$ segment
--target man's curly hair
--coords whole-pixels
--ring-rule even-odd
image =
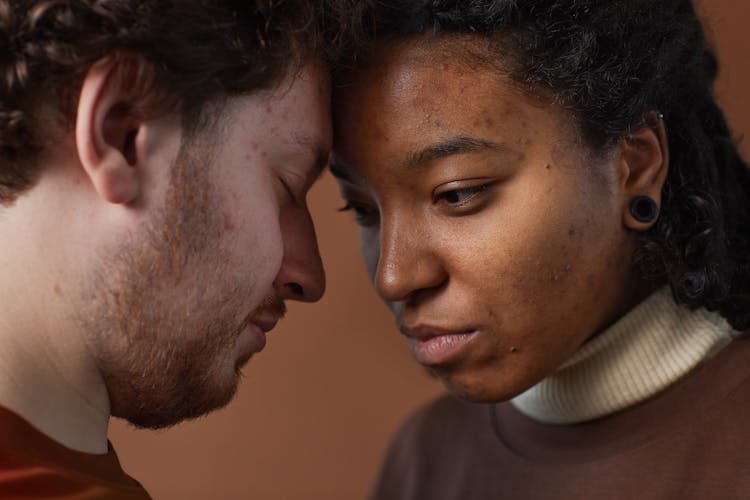
[[[428,36],[473,35],[489,41],[490,52],[518,84],[529,90],[546,89],[577,121],[590,148],[601,151],[639,127],[651,111],[663,112],[668,132],[671,161],[659,219],[654,228],[643,234],[636,258],[648,279],[668,282],[677,301],[694,308],[701,307],[718,311],[738,330],[750,330],[750,171],[739,155],[725,119],[714,98],[712,88],[719,67],[714,53],[707,45],[702,25],[690,0],[383,0],[366,14],[364,25],[371,40],[382,41]],[[367,58],[366,49],[339,63],[344,72]]]
[[[44,137],[39,137],[39,108],[52,105],[70,121],[75,104],[70,99],[93,63],[118,51],[136,52],[148,59],[157,70],[152,85],[162,101],[153,105],[185,113],[188,108],[195,111],[213,98],[268,88],[299,67],[311,55],[324,56],[321,23],[322,2],[312,0],[0,0],[0,204],[8,203],[33,184],[40,168],[34,162]]]

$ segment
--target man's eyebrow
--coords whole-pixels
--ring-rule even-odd
[[[330,152],[324,151],[321,148],[316,154],[316,159],[314,167],[310,175],[310,184],[313,184],[318,181],[324,172],[329,163],[331,155]]]
[[[465,136],[456,136],[428,146],[418,152],[412,153],[404,164],[403,168],[407,170],[420,166],[435,160],[455,155],[480,152],[491,150],[509,153],[514,153],[506,145],[482,139]]]
[[[316,158],[313,167],[308,176],[309,185],[313,184],[320,178],[329,162],[330,156],[330,152],[321,147],[318,141],[309,136],[297,136],[294,141],[303,148],[312,152]]]

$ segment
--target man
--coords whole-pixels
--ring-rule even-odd
[[[240,2],[226,0],[165,2],[72,0],[68,1],[0,0],[0,304],[0,498],[149,498],[146,492],[123,472],[106,438],[110,414],[142,427],[159,428],[201,415],[226,404],[235,392],[241,366],[265,345],[265,335],[284,314],[284,300],[317,301],[323,293],[324,277],[305,195],[327,161],[330,140],[327,82],[319,62],[319,33],[313,21],[317,3],[299,0]]]

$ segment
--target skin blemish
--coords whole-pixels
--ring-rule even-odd
[[[59,283],[55,283],[53,287],[53,290],[56,295],[61,296],[63,295],[62,289]]]
[[[571,237],[573,237],[577,234],[576,229],[571,227],[568,231],[568,235]]]
[[[265,111],[267,114],[271,114],[273,112],[273,108],[271,104],[267,104],[269,105],[266,105]]]
[[[226,231],[230,231],[234,229],[234,224],[233,219],[230,213],[225,211],[223,213],[223,226]]]
[[[545,169],[547,170],[551,170],[552,166],[552,165],[548,163],[547,165],[546,163]]]
[[[514,354],[519,352],[519,349],[516,347],[514,346],[509,349],[511,353],[515,353]]]

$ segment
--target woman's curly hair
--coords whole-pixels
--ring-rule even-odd
[[[715,54],[707,45],[702,26],[689,0],[383,0],[365,16],[368,36],[380,43],[387,39],[464,34],[485,37],[510,76],[526,89],[546,88],[575,117],[589,146],[595,150],[607,148],[641,125],[652,110],[663,113],[667,127],[671,160],[659,219],[654,228],[643,234],[636,258],[648,278],[668,282],[677,301],[695,307],[718,311],[738,330],[750,329],[750,171],[739,155],[725,119],[714,98],[711,88],[719,69]],[[340,63],[344,70],[357,63],[355,58]],[[357,55],[366,59],[366,50]]]
[[[92,63],[117,51],[132,51],[141,54],[153,63],[156,73],[152,83],[165,109],[181,111],[185,117],[188,107],[200,106],[213,98],[270,87],[312,55],[323,55],[324,47],[320,23],[322,2],[313,0],[0,0],[0,204],[8,203],[33,184],[39,169],[34,160],[43,142],[38,131],[38,108],[53,105],[70,121],[75,103],[70,101]]]

